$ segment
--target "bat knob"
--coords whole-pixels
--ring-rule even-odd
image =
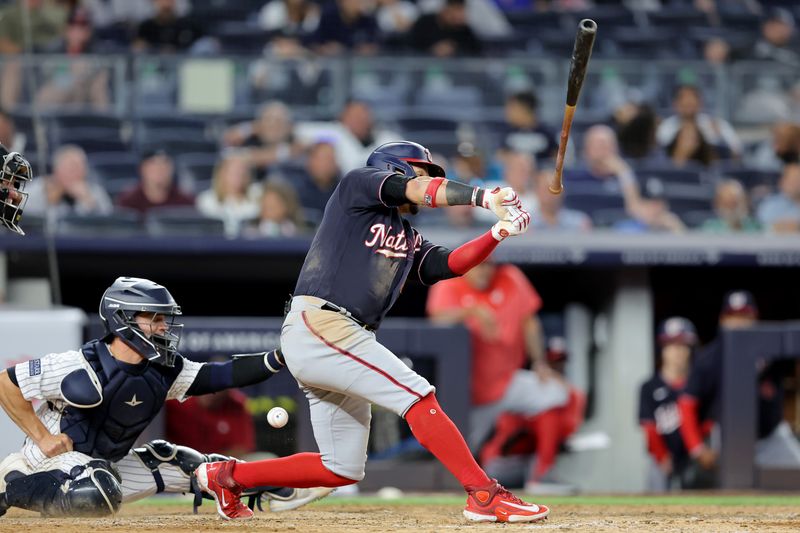
[[[563,185],[556,185],[552,184],[548,186],[548,188],[549,192],[555,195],[560,195],[563,191]]]

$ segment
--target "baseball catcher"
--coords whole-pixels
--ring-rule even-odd
[[[146,279],[119,277],[103,294],[99,312],[106,329],[105,337],[86,343],[80,350],[51,354],[0,371],[0,405],[27,436],[22,449],[0,461],[0,517],[11,506],[37,511],[46,516],[100,516],[115,513],[121,504],[162,492],[180,493],[194,491],[192,472],[203,462],[232,459],[218,454],[204,455],[192,449],[158,440],[132,450],[135,441],[162,408],[165,401],[250,385],[270,378],[285,366],[280,351],[239,355],[223,363],[197,363],[184,358],[177,351],[182,325],[176,322],[182,311],[166,288]],[[272,510],[288,510],[329,494],[330,489],[301,490],[260,487],[250,492],[252,505],[268,499]],[[43,401],[35,412],[32,400]]]

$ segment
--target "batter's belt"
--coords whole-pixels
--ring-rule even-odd
[[[338,306],[326,300],[317,297],[304,295],[300,296],[296,296],[293,298],[301,299],[306,302],[318,307],[322,310],[338,313],[348,318],[366,330],[372,332],[376,331],[377,328],[373,325],[368,324],[352,315],[346,308]],[[291,294],[286,306],[287,311],[290,307],[293,296],[292,298]]]

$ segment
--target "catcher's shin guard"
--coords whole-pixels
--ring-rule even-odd
[[[109,463],[103,460],[94,460],[84,465],[76,467],[69,473],[58,470],[29,474],[8,481],[0,506],[4,508],[12,506],[39,512],[44,516],[58,517],[75,516],[106,516],[118,512],[122,499],[122,490],[118,476]]]

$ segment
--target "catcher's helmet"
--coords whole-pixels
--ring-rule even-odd
[[[657,340],[660,347],[672,343],[679,343],[694,346],[697,342],[697,334],[694,325],[687,319],[683,317],[671,317],[662,322],[659,328]]]
[[[117,336],[131,348],[149,360],[170,367],[174,366],[181,332],[183,325],[175,323],[175,318],[182,314],[180,307],[166,288],[149,280],[129,277],[119,277],[105,292],[101,300],[99,312],[108,336]],[[153,313],[163,315],[167,318],[168,327],[165,332],[148,335],[140,328],[135,319],[138,313]]]
[[[406,141],[399,141],[382,144],[372,152],[367,160],[367,166],[390,170],[409,177],[416,177],[416,173],[409,163],[425,167],[431,177],[445,177],[445,172],[443,168],[433,162],[430,150],[417,143]]]
[[[0,193],[0,221],[4,226],[18,234],[25,235],[20,226],[23,210],[27,201],[28,193],[24,192],[25,185],[32,179],[32,170],[30,164],[23,156],[16,152],[9,152],[4,146],[0,144]]]

